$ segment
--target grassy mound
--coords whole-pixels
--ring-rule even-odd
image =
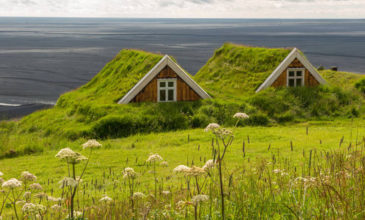
[[[196,81],[211,94],[216,98],[220,98],[236,100],[240,100],[244,99],[248,96],[254,94],[255,91],[275,69],[285,58],[291,51],[290,49],[277,49],[257,48],[240,45],[225,43],[222,47],[216,50],[212,58],[199,71],[195,76]]]

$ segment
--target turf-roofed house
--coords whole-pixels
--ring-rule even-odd
[[[326,82],[321,76],[318,72],[300,51],[295,47],[291,52],[277,68],[271,74],[264,82],[256,91],[256,93],[266,88],[271,86],[276,87],[292,87],[307,86],[307,87],[320,85],[321,84],[325,84]]]
[[[132,89],[120,100],[119,99],[118,104],[125,104],[133,102],[166,102],[189,101],[196,101],[202,99],[207,99],[211,97],[173,60],[166,54]]]

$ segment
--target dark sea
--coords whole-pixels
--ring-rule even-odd
[[[10,18],[0,17],[0,119],[2,114],[26,114],[46,104],[54,104],[62,93],[72,90],[87,82],[109,61],[123,48],[133,48],[173,55],[183,67],[190,73],[194,75],[212,55],[215,49],[220,47],[225,41],[254,46],[271,47],[297,47],[302,50],[314,65],[327,67],[336,66],[342,71],[365,73],[365,20],[281,20],[259,19],[116,19],[94,18]]]

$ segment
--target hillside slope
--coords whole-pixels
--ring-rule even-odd
[[[221,48],[217,49],[212,57],[199,71],[195,76],[195,80],[204,88],[216,98],[220,98],[241,99],[253,94],[255,91],[285,58],[291,51],[291,49],[284,49],[278,48],[274,49],[262,48],[257,48],[229,43],[225,43]]]

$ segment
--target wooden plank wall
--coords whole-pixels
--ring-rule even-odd
[[[274,87],[286,87],[287,85],[287,73],[288,68],[299,68],[305,68],[303,64],[297,59],[296,59],[288,66],[287,70],[286,68],[281,75],[276,79],[272,85]],[[305,69],[304,84],[306,86],[317,86],[320,84],[307,69]]]
[[[175,78],[177,79],[177,83],[176,87],[177,91],[177,101],[195,101],[201,99],[201,97],[173,71],[170,67],[166,66],[140,93],[136,95],[136,97],[130,102],[157,102],[157,90],[158,86],[157,84],[157,80],[161,78]]]

